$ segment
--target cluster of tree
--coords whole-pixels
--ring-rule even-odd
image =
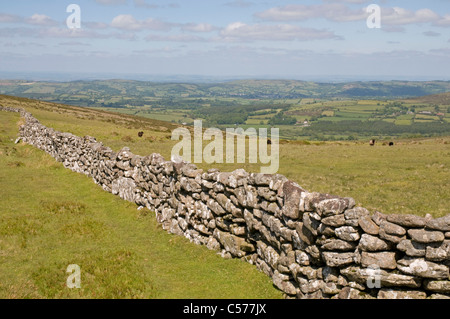
[[[222,107],[205,107],[194,110],[192,114],[194,118],[201,118],[212,124],[217,124],[221,125],[226,124],[244,124],[248,118],[248,113],[244,106],[231,106],[226,108]]]
[[[269,125],[292,125],[296,124],[297,121],[295,117],[290,116],[286,115],[283,111],[281,111],[271,118],[268,122]]]

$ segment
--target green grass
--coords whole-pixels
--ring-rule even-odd
[[[168,234],[158,226],[153,214],[147,210],[137,211],[136,206],[106,192],[84,175],[71,172],[44,152],[27,145],[12,143],[17,136],[19,116],[15,113],[0,112],[0,298],[281,298],[281,293],[272,286],[271,280],[251,265],[239,260],[224,260],[214,252],[190,242],[183,237]],[[358,205],[387,214],[415,214],[423,217],[427,213],[437,217],[448,215],[450,205],[450,137],[423,139],[396,139],[394,147],[384,146],[381,140],[372,148],[365,142],[331,142],[281,141],[279,172],[308,190],[353,197]],[[24,107],[45,125],[81,136],[93,135],[116,151],[128,145],[135,154],[147,155],[157,151],[167,159],[175,142],[170,140],[171,130],[177,127],[169,123],[136,117],[2,96],[0,100],[1,106]],[[69,264],[78,264],[81,268],[82,289],[68,289],[65,285],[67,277],[66,269]],[[205,169],[216,167],[226,172],[242,167],[249,172],[259,172],[261,164],[198,164]],[[145,131],[143,139],[136,136],[139,130]]]
[[[367,142],[312,142],[307,145],[302,141],[282,141],[280,148],[280,159],[279,172],[308,190],[353,197],[361,206],[388,214],[398,213],[403,214],[415,214],[423,216],[428,213],[436,217],[448,214],[450,205],[450,194],[448,182],[450,178],[450,137],[440,138],[394,139],[395,147],[382,146],[383,141],[379,141],[375,147],[370,147]],[[80,136],[90,135],[117,151],[127,145],[135,154],[146,155],[156,152],[162,154],[166,160],[170,158],[172,148],[177,142],[170,139],[172,129],[177,127],[169,123],[82,108],[71,107],[63,108],[55,104],[19,99],[3,98],[2,105],[21,106],[25,107],[44,124],[62,131],[67,131]],[[247,163],[223,164],[197,164],[202,169],[217,168],[223,171],[232,171],[241,167],[250,172],[260,172],[261,163],[252,164]],[[280,134],[300,134],[281,126]],[[140,129],[145,132],[143,138],[138,138],[137,133]],[[203,147],[210,142],[204,141]]]
[[[187,298],[281,298],[281,293],[273,287],[270,279],[251,265],[240,260],[226,260],[207,248],[190,243],[186,238],[169,234],[158,225],[152,212],[145,210],[137,211],[136,206],[102,190],[87,177],[70,171],[45,153],[29,145],[12,143],[17,135],[19,116],[15,113],[1,112],[0,117],[0,270],[0,298],[158,298],[162,299]],[[65,286],[68,275],[65,271],[70,264],[78,264],[81,269],[81,289],[70,289]]]

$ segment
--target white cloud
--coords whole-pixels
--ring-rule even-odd
[[[259,13],[254,14],[256,17],[264,20],[273,21],[302,21],[315,18],[324,18],[333,21],[353,21],[366,19],[368,15],[364,8],[354,10],[342,4],[336,3],[328,3],[330,4],[316,5],[288,5],[281,7],[275,7]]]
[[[321,39],[333,39],[340,38],[333,33],[328,31],[301,27],[287,24],[271,25],[264,25],[260,24],[250,25],[240,22],[236,22],[230,24],[220,32],[220,35],[223,40],[230,41],[253,41],[257,40],[278,41],[287,41],[298,40],[303,41]]]
[[[168,23],[160,20],[149,18],[145,20],[141,21],[136,19],[131,15],[125,14],[114,17],[111,23],[111,26],[118,29],[130,31],[139,31],[147,29],[150,30],[155,30],[166,31],[172,28],[173,24]]]
[[[326,3],[319,5],[304,5],[300,4],[275,7],[269,9],[255,14],[257,18],[268,21],[304,21],[310,19],[317,19],[321,18],[329,21],[338,22],[361,21],[366,19],[369,15],[364,7],[353,9],[345,4],[362,4],[368,2],[364,0],[325,0]],[[382,7],[381,14],[381,21],[382,25],[393,26],[400,26],[412,24],[429,23],[436,26],[446,27],[450,27],[450,13],[442,16],[430,9],[425,8],[414,11],[399,7]]]
[[[181,28],[183,31],[196,32],[210,32],[216,30],[217,28],[209,24],[205,23],[189,23],[182,25]]]
[[[0,13],[0,23],[14,23],[21,22],[23,19],[21,17],[14,15],[2,13]]]
[[[438,14],[433,11],[429,9],[421,9],[414,11],[398,7],[392,8],[383,8],[381,12],[381,18],[382,24],[391,25],[402,25],[424,23],[432,23],[440,20],[441,18]]]
[[[48,16],[43,14],[34,14],[29,18],[25,19],[25,22],[32,25],[45,26],[53,26],[58,24],[57,22],[52,19]]]
[[[433,24],[436,26],[445,27],[450,27],[450,14],[447,14]]]

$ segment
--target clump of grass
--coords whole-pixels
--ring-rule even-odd
[[[26,165],[22,162],[20,161],[12,161],[14,162],[9,162],[7,165],[10,167],[22,167]]]
[[[41,207],[45,212],[57,215],[80,215],[86,213],[86,205],[83,203],[72,201],[59,201],[45,200],[41,202]]]
[[[120,139],[124,142],[128,142],[127,143],[129,142],[132,143],[134,141],[132,137],[127,135],[128,136],[124,136]]]

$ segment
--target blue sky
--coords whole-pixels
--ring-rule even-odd
[[[450,80],[450,0],[408,0],[324,0],[308,1],[262,0],[91,0],[49,1],[15,0],[1,3],[0,12],[0,78],[2,72],[34,72],[142,74],[267,77],[299,79],[349,77],[406,79],[433,78]],[[69,29],[65,21],[70,14],[66,12],[67,5],[74,3],[81,8],[81,29]],[[381,9],[381,28],[368,28],[366,7],[376,3]]]

